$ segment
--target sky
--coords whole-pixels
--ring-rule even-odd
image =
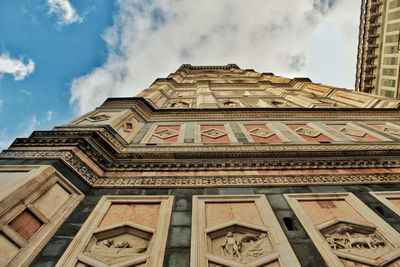
[[[147,87],[158,77],[165,77],[170,73],[176,71],[181,64],[204,65],[223,65],[235,62],[240,67],[287,77],[309,77],[314,82],[352,89],[354,85],[359,21],[361,0],[211,0],[56,0],[0,0],[0,149],[6,149],[16,137],[27,137],[35,130],[49,130],[99,106],[108,97],[134,96]]]

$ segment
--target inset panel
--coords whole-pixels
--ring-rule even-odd
[[[286,194],[285,197],[316,246],[319,251],[329,266],[400,266],[400,234],[396,231],[363,203],[351,193],[326,193],[324,194]]]
[[[384,191],[382,192],[370,192],[370,193],[384,204],[393,211],[400,216],[400,191]]]
[[[0,266],[28,266],[38,253],[53,235],[58,228],[77,205],[82,198],[82,193],[76,188],[51,166],[0,166],[0,177],[7,181],[7,188],[1,188],[0,199]]]
[[[236,196],[193,196],[192,235],[191,260],[191,266],[206,266],[210,267],[223,266],[239,266],[300,266],[275,216],[264,195],[240,195]]]
[[[173,200],[172,196],[104,196],[93,211],[58,263],[57,266],[133,266],[162,266]]]

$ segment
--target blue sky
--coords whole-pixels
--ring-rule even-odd
[[[181,64],[206,65],[236,63],[241,67],[292,77],[306,76],[317,82],[351,88],[354,82],[360,0],[255,0],[247,2],[232,0],[204,0],[192,1],[170,0],[80,0],[1,0],[0,5],[0,149],[6,148],[15,137],[27,137],[33,130],[50,129],[94,108],[111,96],[133,96],[150,84],[157,77],[163,77],[176,70]]]
[[[2,0],[0,4],[0,54],[16,60],[21,60],[26,65],[30,59],[34,62],[34,71],[18,81],[12,74],[2,73],[0,79],[0,145],[6,146],[10,140],[19,135],[27,136],[34,129],[49,129],[70,119],[74,116],[74,112],[69,106],[70,95],[69,90],[73,78],[84,74],[94,67],[101,65],[107,55],[107,48],[101,36],[105,29],[112,25],[112,16],[116,8],[113,1],[99,1],[91,0],[70,2],[82,17],[81,21],[65,24],[62,19],[55,14],[49,14],[50,7],[47,1],[13,0]]]

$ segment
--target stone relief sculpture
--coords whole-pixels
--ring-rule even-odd
[[[232,233],[233,232],[228,232],[226,236],[225,241],[220,247],[220,252],[222,256],[226,256],[226,253],[229,257],[233,258],[234,257],[241,258],[241,254],[240,249],[241,242],[236,240]]]
[[[330,246],[333,250],[341,250],[345,249],[352,250],[356,250],[375,249],[386,246],[385,242],[381,239],[373,229],[371,233],[365,233],[365,231],[358,231],[355,227],[344,224],[340,224],[333,233],[326,233],[324,236],[326,240]]]
[[[219,252],[220,256],[242,262],[248,262],[261,256],[265,256],[273,251],[273,249],[269,239],[267,233],[260,233],[256,234],[252,233],[247,233],[233,232],[229,231],[222,240],[222,244],[219,245]]]

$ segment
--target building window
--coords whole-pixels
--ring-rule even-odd
[[[393,9],[399,7],[400,7],[400,0],[394,0],[390,2],[389,3],[389,9]]]
[[[384,49],[384,53],[387,54],[392,54],[397,53],[397,46],[386,46]]]
[[[400,19],[400,11],[394,11],[396,12],[389,13],[387,18],[389,19],[387,20],[393,20]]]
[[[383,61],[383,64],[386,65],[397,65],[398,59],[399,58],[393,57],[385,57]]]
[[[393,91],[383,90],[383,95],[386,97],[390,97],[390,98],[394,97],[394,92]]]
[[[399,38],[399,36],[397,35],[389,35],[387,36],[386,37],[386,43],[397,43]]]
[[[392,24],[388,24],[387,27],[387,32],[398,31],[400,28],[400,23],[394,23]]]
[[[388,76],[395,76],[396,74],[396,69],[391,69],[385,68],[382,70],[382,74]]]
[[[382,79],[381,84],[383,86],[389,87],[393,87],[394,89],[396,82],[396,80],[386,79]]]

